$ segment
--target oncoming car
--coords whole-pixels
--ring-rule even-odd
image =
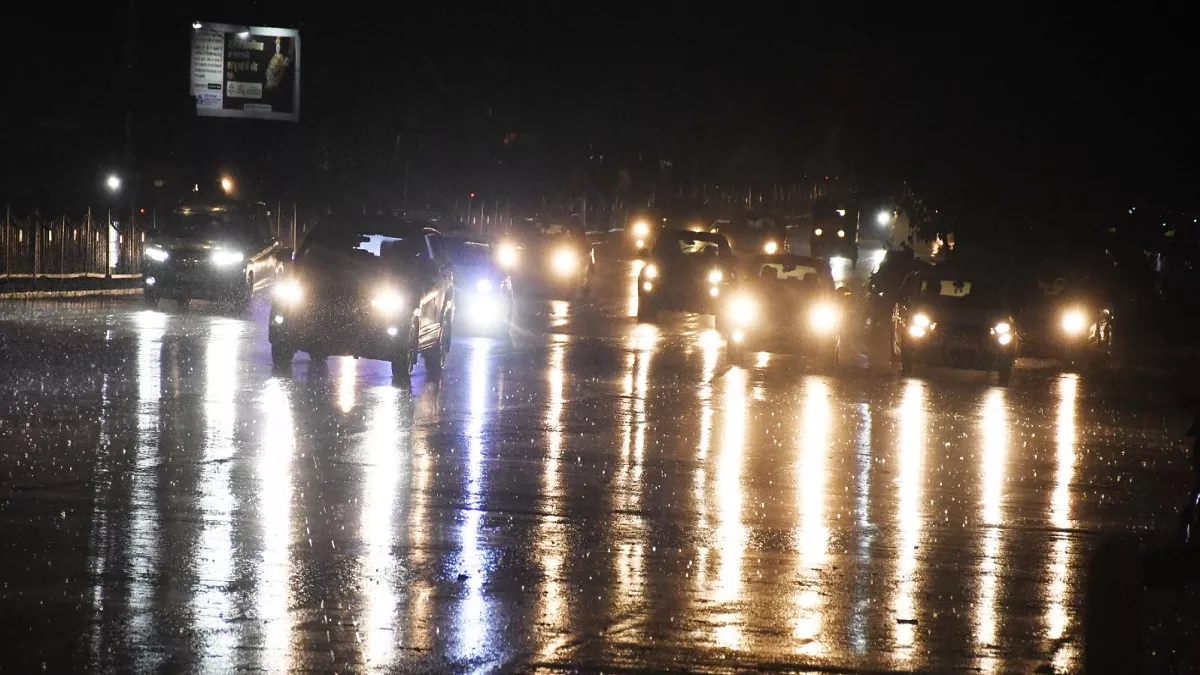
[[[727,240],[719,234],[686,230],[666,230],[660,233],[638,276],[638,320],[652,321],[659,310],[694,312],[704,314],[717,314],[727,290],[734,281],[735,261]]]
[[[450,350],[455,307],[452,269],[439,232],[427,223],[386,216],[327,216],[308,233],[297,251],[290,275],[277,284],[269,318],[269,337],[274,367],[287,368],[297,351],[307,351],[313,361],[320,362],[329,356],[342,355],[390,361],[394,378],[401,381],[410,375],[420,354],[428,375],[439,375]]]
[[[239,308],[246,308],[254,291],[267,285],[275,279],[285,257],[290,258],[290,251],[283,249],[273,235],[269,214],[265,205],[257,203],[221,200],[183,204],[165,218],[158,219],[143,250],[143,297],[148,306],[156,308],[161,297],[173,299],[183,305],[193,299],[230,303]]]
[[[1019,334],[999,288],[963,270],[934,268],[926,274],[914,273],[904,282],[904,293],[893,314],[893,345],[900,362],[902,374],[911,374],[917,364],[945,365],[995,371],[1002,386],[1008,384],[1018,351]]]
[[[841,313],[839,299],[828,263],[821,259],[789,255],[754,256],[750,266],[754,274],[741,279],[729,298],[717,321],[718,328],[727,342],[731,358],[737,360],[748,350],[795,352],[816,357],[827,367],[836,366],[839,358]]]
[[[497,260],[512,276],[520,292],[539,292],[557,298],[570,299],[590,292],[595,265],[595,255],[591,244],[582,228],[572,224],[552,223],[548,224],[534,224],[506,235],[497,242]]]
[[[477,334],[501,336],[506,336],[512,323],[514,308],[514,298],[511,277],[496,259],[496,253],[489,241],[473,237],[445,238],[447,253],[454,270],[455,301],[458,308],[458,322],[462,330]]]
[[[1061,359],[1082,367],[1095,367],[1111,358],[1113,341],[1113,312],[1103,298],[1086,280],[1068,276],[1050,275],[1037,279],[1017,320],[1023,336],[1022,352],[1029,355]]]

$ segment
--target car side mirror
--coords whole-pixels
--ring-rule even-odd
[[[290,263],[293,259],[294,252],[291,248],[281,247],[275,251],[274,256],[276,260],[281,263]]]

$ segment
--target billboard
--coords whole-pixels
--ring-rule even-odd
[[[293,29],[232,25],[196,22],[192,25],[191,90],[198,116],[294,121],[299,119],[300,73],[300,43],[298,31]]]

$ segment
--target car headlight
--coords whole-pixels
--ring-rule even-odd
[[[475,285],[476,292],[483,294],[489,294],[492,292],[493,288],[491,281],[487,279],[478,279]]]
[[[735,298],[731,301],[729,311],[731,320],[739,325],[745,325],[753,321],[757,313],[757,306],[755,302],[752,298],[745,296],[740,296]]]
[[[778,246],[777,242],[773,241],[769,241],[764,244],[763,250],[765,254],[770,255],[775,254],[778,250]]]
[[[649,224],[644,221],[638,221],[633,226],[632,231],[635,237],[643,238],[649,235]]]
[[[1073,335],[1077,335],[1083,332],[1087,327],[1087,317],[1081,309],[1075,308],[1065,311],[1063,314],[1061,322],[1062,329],[1069,334]]]
[[[713,284],[718,284],[724,279],[724,275],[722,271],[718,269],[713,269],[708,273],[707,278],[708,283]]]
[[[821,228],[816,228],[813,232],[814,235],[819,237],[823,235],[823,229]]]
[[[503,243],[498,246],[497,251],[497,261],[502,267],[510,269],[516,266],[519,259],[518,249],[513,244]]]
[[[837,236],[840,238],[844,238],[846,233],[843,229],[839,229],[837,232]]]
[[[834,306],[826,303],[816,305],[811,311],[809,316],[810,326],[819,332],[826,333],[831,331],[837,325],[838,319],[838,312]]]
[[[650,279],[654,279],[658,277],[658,271],[656,265],[652,264],[648,264],[644,267],[643,271],[645,278]]]
[[[146,248],[144,252],[145,257],[155,262],[163,262],[170,258],[170,254],[165,250],[158,247],[151,246]]]
[[[403,308],[404,302],[404,297],[399,293],[394,291],[386,290],[378,293],[372,298],[371,303],[372,307],[384,314],[396,314]]]
[[[561,249],[556,251],[552,259],[552,264],[555,271],[561,275],[566,275],[574,272],[578,265],[579,261],[579,257],[574,251],[567,249]]]
[[[913,316],[913,324],[923,329],[927,329],[931,324],[931,320],[928,315],[922,313],[918,313]]]
[[[303,291],[299,283],[293,280],[285,280],[275,285],[274,292],[276,298],[288,304],[295,304],[303,299]]]
[[[227,249],[215,249],[211,255],[211,261],[218,266],[227,266],[241,263],[244,259],[243,253],[239,251]]]
[[[993,329],[993,332],[998,335],[1006,335],[1011,333],[1012,328],[1011,324],[1005,321],[1001,321],[996,324]]]
[[[918,339],[922,338],[926,336],[927,332],[926,328],[919,325],[913,324],[908,327],[908,334],[912,337]]]

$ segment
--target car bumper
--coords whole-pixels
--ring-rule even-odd
[[[728,337],[743,347],[750,349],[791,353],[801,353],[822,351],[835,346],[840,340],[839,332],[835,330],[824,332],[777,325],[759,325],[741,326],[733,325],[728,331]]]
[[[332,356],[342,355],[384,360],[392,360],[411,348],[411,318],[403,314],[388,318],[372,315],[368,313],[335,315],[329,312],[307,310],[291,311],[273,304],[269,320],[269,341],[274,345],[285,345],[292,349]]]
[[[160,296],[177,296],[207,300],[223,300],[236,298],[245,293],[246,285],[245,269],[241,267],[221,268],[200,265],[193,267],[183,267],[167,264],[148,264],[143,271],[144,291]]]
[[[645,287],[646,280],[641,280],[639,288],[639,301],[649,299],[658,309],[716,315],[722,308],[730,288],[726,285],[710,285],[688,286],[684,288],[668,286],[659,286],[652,282],[649,291]]]
[[[904,345],[905,356],[915,362],[934,365],[944,365],[960,367],[980,367],[989,369],[999,364],[1010,363],[1016,359],[1018,342],[1015,338],[1008,345],[1001,345],[994,336],[966,337],[940,335],[936,333],[920,339],[906,337]]]

